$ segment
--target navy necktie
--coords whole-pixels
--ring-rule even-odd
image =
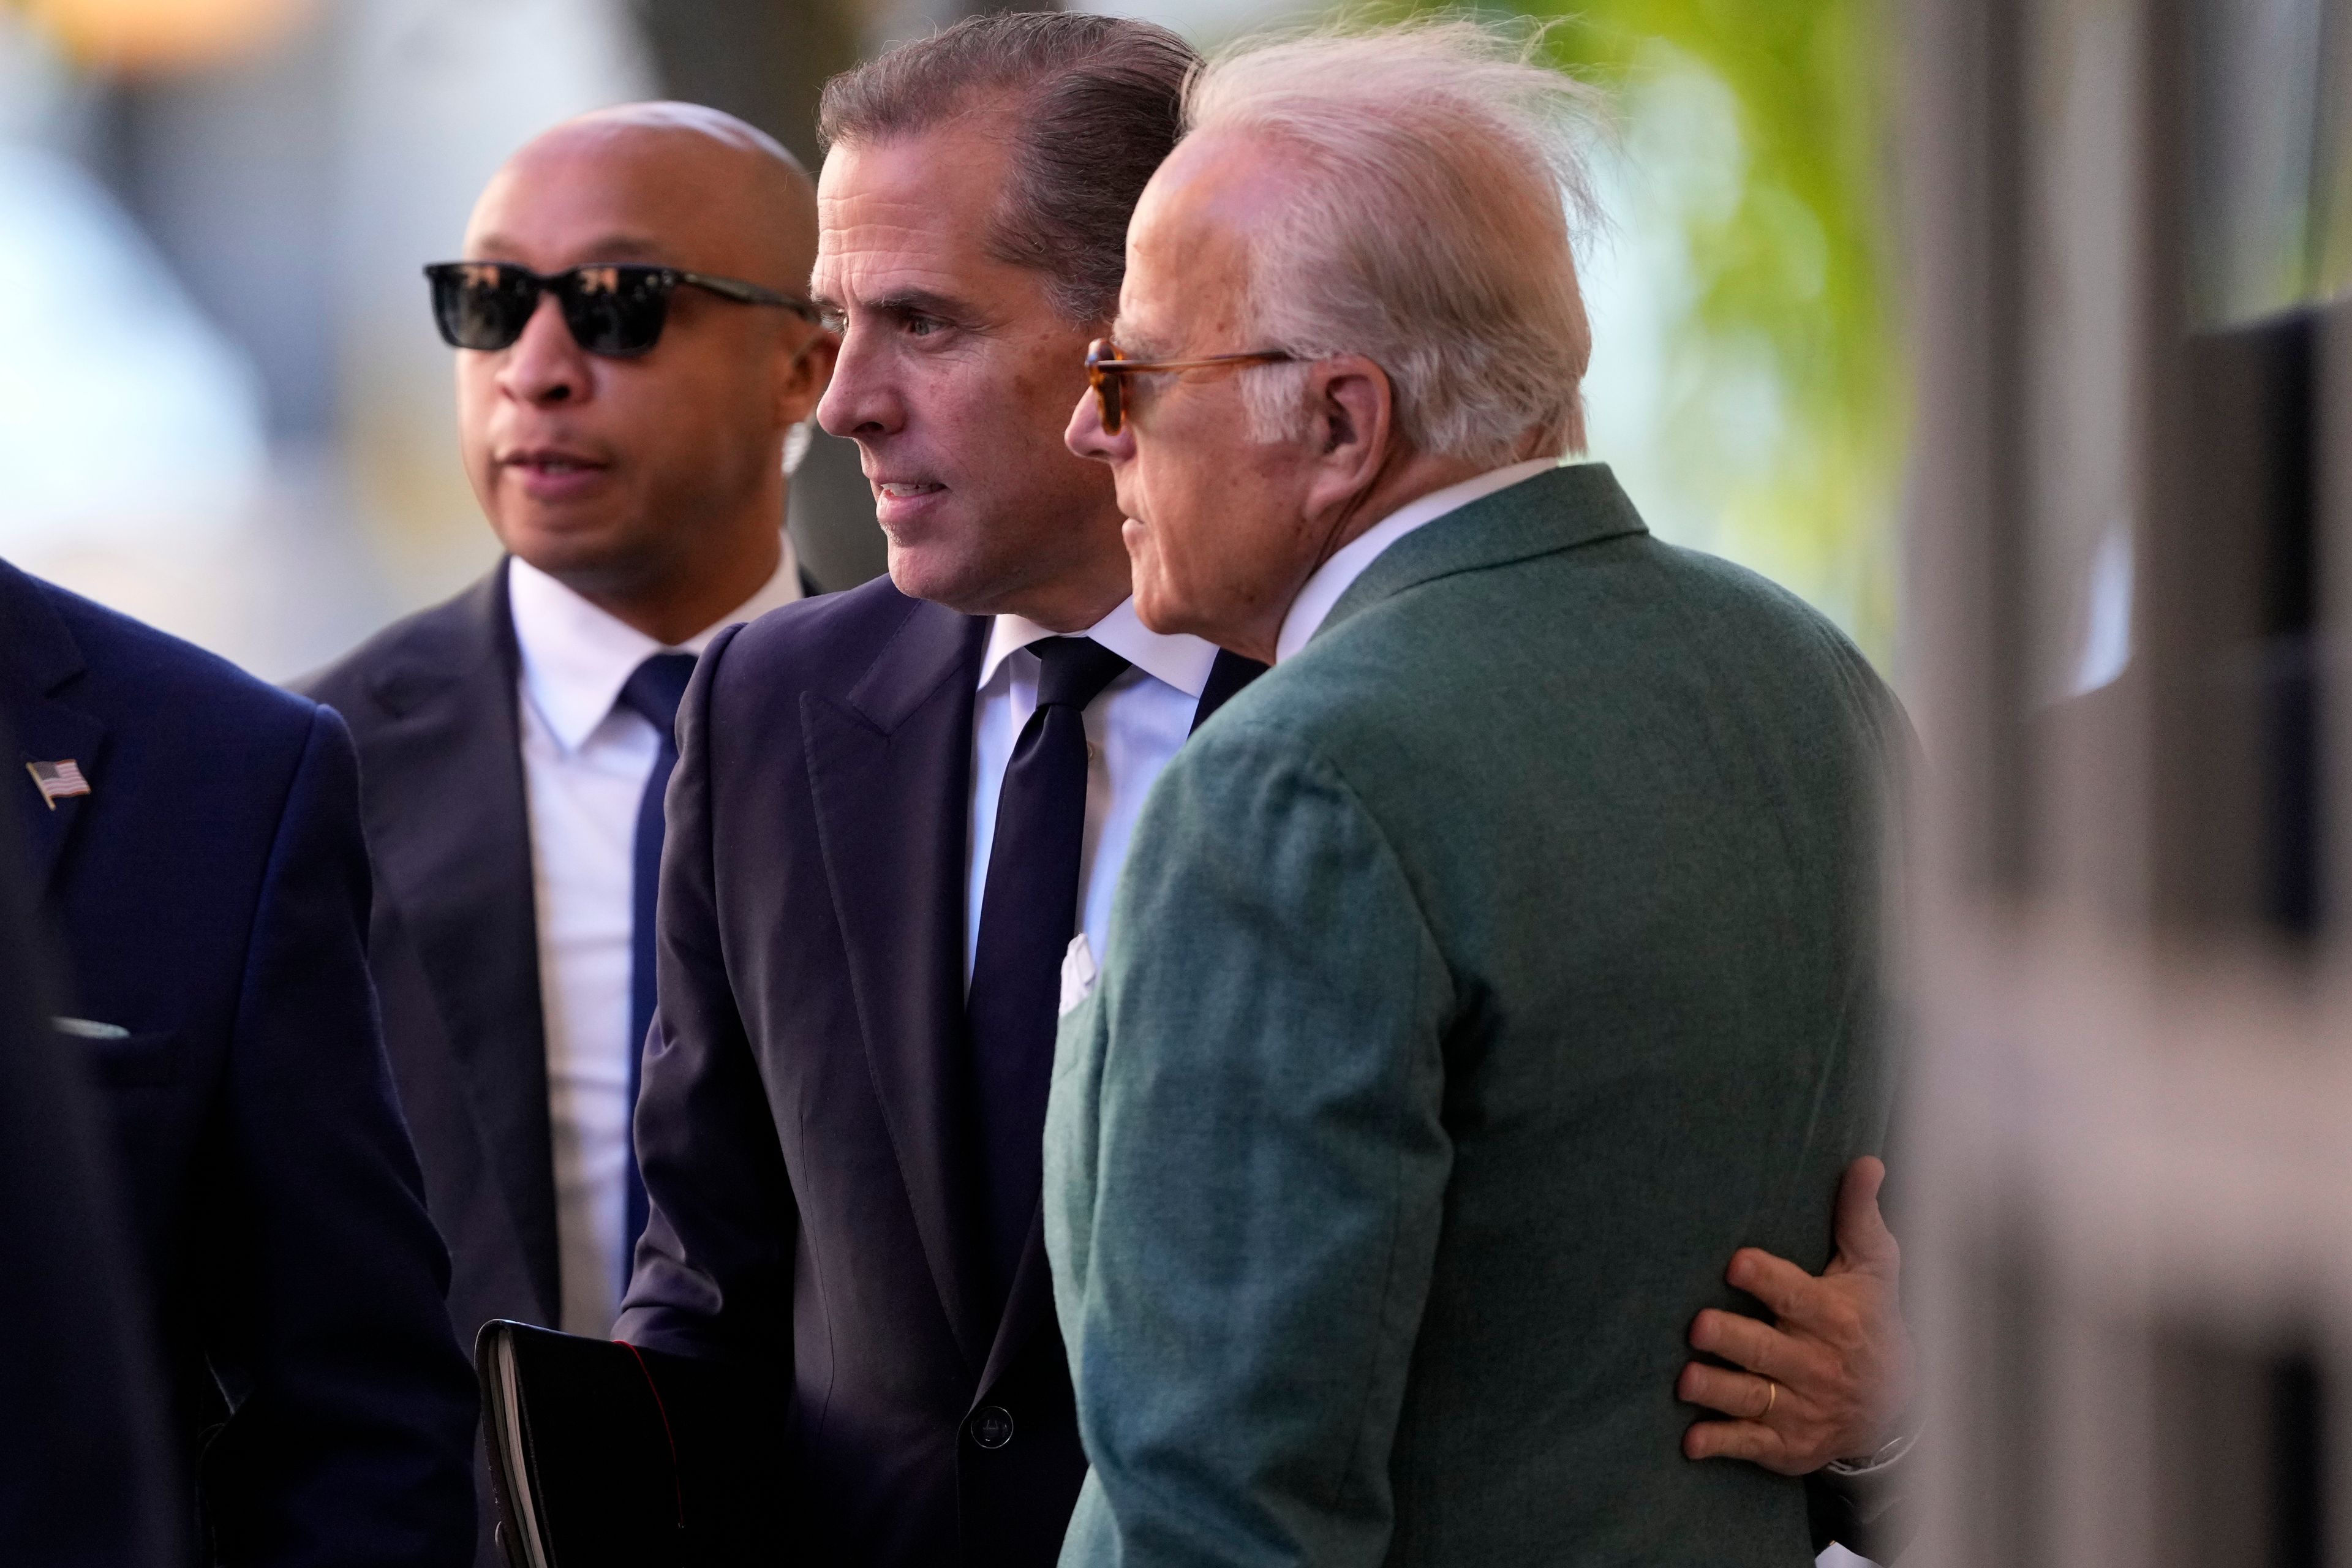
[[[1079,922],[1080,874],[1088,766],[1083,710],[1129,666],[1127,660],[1085,637],[1055,637],[1030,645],[1042,662],[1036,710],[1022,730],[1004,774],[989,858],[967,1013],[977,1088],[981,1173],[996,1303],[1007,1295],[1040,1194],[1044,1118],[1054,1052],[1061,963]]]
[[[685,653],[659,653],[647,657],[627,679],[618,702],[645,718],[659,733],[658,752],[639,803],[633,857],[631,949],[631,1032],[629,1037],[629,1124],[624,1279],[647,1216],[647,1200],[635,1150],[634,1120],[645,1043],[654,1014],[656,994],[655,942],[657,882],[664,832],[664,796],[677,757],[675,731],[677,710],[696,664],[696,656]]]

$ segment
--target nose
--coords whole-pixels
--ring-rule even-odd
[[[1073,454],[1115,465],[1133,457],[1134,446],[1131,420],[1123,421],[1120,435],[1107,435],[1102,428],[1098,401],[1091,387],[1081,393],[1065,432],[1066,443]]]
[[[520,337],[507,351],[497,378],[502,391],[520,401],[540,406],[580,401],[588,395],[593,374],[586,353],[574,341],[563,319],[560,304],[552,294],[543,294]]]
[[[816,416],[823,429],[838,437],[869,440],[895,434],[906,426],[906,405],[888,355],[877,345],[874,332],[852,325],[843,331],[830,383],[817,406]]]

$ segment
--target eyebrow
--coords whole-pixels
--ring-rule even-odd
[[[960,322],[968,321],[974,313],[966,303],[928,290],[909,289],[894,291],[861,302],[864,310],[898,320],[918,315],[931,316]],[[842,302],[827,295],[819,293],[813,300],[820,310],[843,314],[846,308]]]
[[[1170,357],[1161,347],[1120,318],[1114,318],[1109,329],[1110,341],[1129,357],[1141,361],[1156,361]]]

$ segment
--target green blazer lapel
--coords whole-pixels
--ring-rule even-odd
[[[1318,637],[1353,614],[1408,588],[1455,573],[1491,567],[1646,531],[1645,525],[1605,464],[1586,462],[1542,473],[1485,497],[1411,532],[1378,556],[1342,595],[1317,633]]]

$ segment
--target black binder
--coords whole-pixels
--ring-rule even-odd
[[[756,1379],[677,1356],[498,1320],[483,1326],[475,1347],[500,1544],[509,1568],[702,1568],[703,1564],[785,1562],[780,1405]]]
[[[651,1568],[685,1568],[686,1539],[682,1483],[667,1410],[640,1352],[629,1346],[500,1321],[485,1324],[478,1338],[475,1361],[482,1387],[486,1445],[499,1513],[498,1534],[510,1568],[589,1568],[594,1564],[633,1563]]]

